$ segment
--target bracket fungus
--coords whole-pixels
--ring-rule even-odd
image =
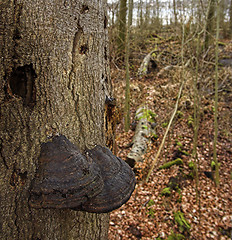
[[[103,188],[103,182],[100,173],[99,167],[92,160],[81,154],[79,149],[74,145],[64,136],[53,137],[53,141],[42,144],[41,152],[39,160],[39,167],[34,180],[32,183],[30,203],[31,207],[38,208],[73,208],[78,206],[87,201],[87,199],[99,194]]]
[[[91,150],[87,150],[87,154],[97,163],[100,169],[102,178],[103,178],[104,184],[103,191],[102,189],[101,193],[90,199],[86,203],[82,204],[81,208],[86,211],[91,212],[103,213],[111,211],[118,208],[128,201],[131,195],[134,190],[136,182],[134,173],[127,163],[121,159],[115,156],[107,147],[97,146]]]
[[[86,150],[85,154],[81,154],[80,150],[65,137],[61,135],[53,138],[51,142],[43,143],[41,149],[41,153],[39,159],[39,166],[31,186],[29,203],[31,207],[38,208],[57,208],[62,209],[69,208],[74,210],[78,210],[97,213],[102,213],[109,212],[123,205],[130,197],[135,187],[135,177],[131,168],[121,159],[113,155],[108,148],[97,146],[91,150]]]

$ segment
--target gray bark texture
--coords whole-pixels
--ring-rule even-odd
[[[46,0],[2,0],[0,7],[1,11],[0,28],[0,49],[1,53],[0,78],[0,201],[0,239],[40,240],[99,239],[107,239],[109,214],[94,214],[70,210],[46,209],[31,209],[28,204],[29,190],[37,168],[41,145],[54,135],[63,134],[73,143],[79,146],[82,151],[86,147],[92,148],[95,144],[105,145],[105,120],[104,116],[106,95],[110,95],[111,91],[108,58],[108,46],[105,9],[103,0],[70,1]]]

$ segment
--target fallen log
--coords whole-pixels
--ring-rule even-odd
[[[157,66],[157,64],[154,59],[153,54],[156,51],[154,50],[152,51],[146,55],[141,64],[138,70],[138,74],[139,76],[143,76],[147,74],[151,69],[155,69]]]
[[[138,74],[139,76],[143,76],[147,74],[153,70],[159,67],[164,68],[164,70],[170,70],[172,67],[177,66],[181,63],[180,58],[179,56],[174,54],[170,52],[165,50],[161,51],[154,49],[156,50],[153,50],[145,56],[138,70]]]
[[[136,162],[143,161],[143,155],[145,154],[149,140],[154,136],[155,136],[155,115],[152,111],[147,109],[144,107],[140,107],[136,112],[135,119],[137,122],[135,133],[134,138],[133,136],[132,146],[131,150],[127,156],[126,162],[132,167],[134,167],[136,163]]]

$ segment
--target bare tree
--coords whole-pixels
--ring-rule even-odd
[[[119,52],[122,56],[125,52],[125,47],[126,29],[126,23],[127,5],[127,0],[120,0],[120,6],[118,22],[119,22],[119,27],[118,42],[118,46]]]
[[[178,21],[177,18],[176,4],[176,0],[173,0],[173,10],[175,22],[176,25]]]

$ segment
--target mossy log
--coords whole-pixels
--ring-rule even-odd
[[[147,74],[147,73],[153,69],[155,69],[157,66],[157,64],[155,60],[154,61],[154,57],[153,55],[155,51],[154,49],[153,51],[152,51],[146,55],[141,64],[138,70],[138,74],[139,76],[143,76]]]
[[[136,114],[135,119],[138,122],[136,126],[135,133],[132,143],[132,147],[130,152],[127,156],[127,160],[126,161],[131,167],[135,167],[136,162],[144,160],[143,159],[143,154],[145,154],[147,147],[147,145],[152,136],[155,136],[155,131],[154,129],[155,121],[154,119],[155,115],[152,111],[147,109],[143,107],[141,107],[137,110]]]
[[[164,169],[165,169],[169,168],[174,165],[183,165],[183,163],[182,159],[178,158],[176,160],[168,162],[159,167],[159,170]]]

